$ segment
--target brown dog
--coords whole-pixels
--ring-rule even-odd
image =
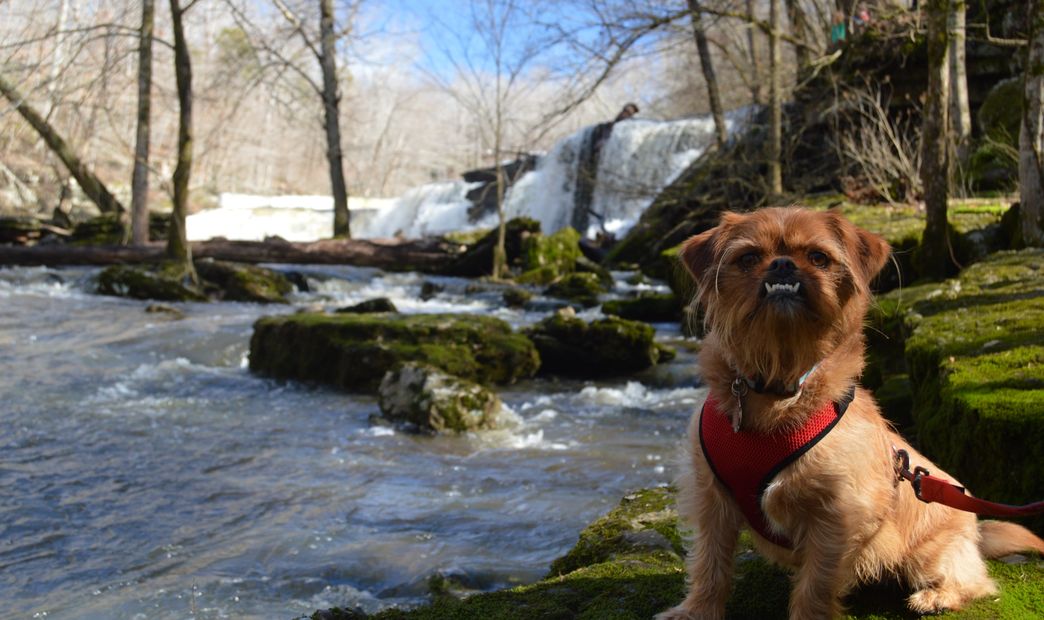
[[[882,238],[854,226],[834,211],[820,212],[797,208],[767,208],[748,214],[724,213],[718,227],[689,239],[680,255],[695,279],[708,331],[699,358],[711,402],[690,424],[689,457],[680,483],[679,510],[695,531],[687,563],[690,590],[683,603],[657,616],[660,620],[721,618],[730,592],[734,552],[740,527],[751,527],[757,548],[766,558],[795,570],[789,617],[821,620],[841,614],[841,598],[855,584],[897,574],[914,590],[907,602],[913,611],[928,613],[959,608],[970,600],[996,592],[983,560],[1030,548],[1044,553],[1044,541],[1018,525],[988,521],[977,524],[975,515],[918,500],[909,485],[896,483],[892,447],[907,449],[913,462],[951,480],[890,428],[870,394],[855,386],[864,366],[863,320],[870,301],[869,283],[889,258],[890,248]],[[789,461],[763,478],[757,494],[743,493],[727,471],[762,459],[761,438],[790,435],[814,439],[792,454]]]

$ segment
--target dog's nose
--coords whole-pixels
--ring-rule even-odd
[[[789,257],[778,257],[773,260],[768,267],[768,271],[780,274],[786,274],[795,271],[797,268],[795,263]]]

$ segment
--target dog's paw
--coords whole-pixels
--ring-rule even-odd
[[[913,611],[923,614],[938,614],[959,609],[964,601],[964,597],[957,591],[941,588],[927,588],[915,592],[908,599],[908,607]]]

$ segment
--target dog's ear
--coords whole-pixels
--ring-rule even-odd
[[[858,262],[865,282],[869,283],[881,270],[887,262],[891,253],[891,248],[888,242],[880,236],[858,227],[853,226],[858,239]]]
[[[691,237],[683,243],[679,253],[680,260],[698,284],[701,281],[708,268],[714,263],[714,247],[718,231],[717,227]]]

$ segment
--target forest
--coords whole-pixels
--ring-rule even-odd
[[[0,618],[650,618],[684,599],[692,532],[678,516],[679,453],[690,417],[709,397],[700,354],[714,340],[705,295],[686,255],[688,243],[718,226],[723,214],[794,206],[843,218],[889,243],[889,260],[871,281],[858,384],[872,392],[888,425],[977,496],[1018,506],[1044,498],[1044,84],[1044,0],[115,0],[0,0],[0,339],[9,371],[0,381],[0,541]],[[740,535],[725,618],[787,618],[791,575],[762,558],[752,533]],[[940,614],[945,618],[1035,617],[1044,613],[1044,562],[1030,553],[987,562],[1001,593]],[[845,618],[908,618],[908,583],[882,576],[844,594]],[[1039,514],[1017,521],[1039,534],[1044,523]]]

